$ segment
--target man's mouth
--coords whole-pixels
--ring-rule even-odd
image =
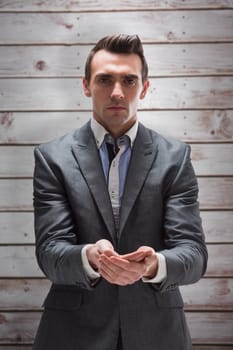
[[[108,109],[115,110],[122,110],[126,108],[124,106],[116,105],[111,105],[113,106],[109,106]]]

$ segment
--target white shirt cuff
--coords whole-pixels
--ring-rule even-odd
[[[160,253],[156,253],[158,260],[158,269],[157,273],[155,277],[151,279],[143,277],[142,280],[143,282],[148,283],[160,283],[166,279],[167,275],[167,271],[166,260],[164,255]]]
[[[93,269],[89,263],[86,252],[87,248],[92,244],[86,244],[82,249],[81,254],[81,258],[84,270],[84,271],[89,279],[92,281],[97,279],[100,278],[100,274]]]

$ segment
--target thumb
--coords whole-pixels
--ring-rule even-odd
[[[114,251],[114,250],[113,246],[111,242],[105,239],[102,239],[98,241],[97,240],[96,245],[98,249],[99,253],[108,253],[108,252],[112,254]]]

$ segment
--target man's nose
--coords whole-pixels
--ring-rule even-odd
[[[124,95],[122,87],[120,83],[118,82],[116,82],[113,87],[111,94],[111,98],[114,99],[120,100],[124,98]]]

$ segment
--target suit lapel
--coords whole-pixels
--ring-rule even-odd
[[[119,234],[121,234],[131,210],[140,191],[143,185],[145,180],[154,160],[157,153],[157,146],[155,146],[149,130],[145,128],[142,124],[139,124],[139,128],[137,136],[133,147],[131,160],[129,166],[125,187],[124,194],[122,199],[120,221],[120,230]]]
[[[76,159],[80,167],[82,173],[92,194],[101,215],[107,227],[110,234],[114,240],[115,234],[115,228],[114,221],[111,204],[105,180],[101,162],[99,156],[98,150],[90,127],[90,123],[88,123],[79,130],[76,138],[77,142],[73,147],[73,151]]]

